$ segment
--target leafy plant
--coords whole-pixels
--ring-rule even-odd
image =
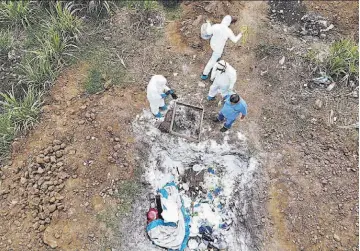
[[[8,25],[15,26],[16,26],[20,25],[25,26],[29,25],[32,15],[34,9],[31,6],[31,2],[29,1],[1,1],[0,4],[0,23],[4,23]]]
[[[92,15],[99,17],[103,15],[107,15],[111,14],[112,8],[113,6],[114,8],[114,4],[112,1],[100,0],[93,0],[89,1],[85,0],[79,0],[74,2],[81,6],[81,9],[86,11],[87,14]]]
[[[26,92],[24,89],[24,95],[22,99],[15,98],[14,91],[5,93],[0,93],[0,95],[4,101],[0,101],[0,103],[2,106],[4,113],[8,115],[11,123],[11,126],[9,123],[10,128],[14,128],[16,133],[21,131],[24,132],[28,131],[37,121],[40,110],[42,103],[42,93],[35,91],[35,89],[30,87]]]
[[[359,62],[359,49],[357,44],[353,40],[349,39],[344,39],[333,43],[330,48],[330,54],[326,61],[326,70],[328,74],[332,77],[336,79],[341,79],[347,83],[351,80],[358,82],[359,67],[358,69]]]
[[[88,94],[94,94],[103,90],[104,88],[102,81],[102,76],[101,72],[93,68],[93,69],[90,70],[89,73],[87,80],[85,83],[85,89]]]
[[[47,24],[51,30],[51,27],[56,30],[63,33],[63,34],[77,39],[78,34],[80,34],[80,31],[82,27],[82,20],[78,18],[75,14],[78,11],[72,2],[68,2],[64,4],[62,2],[58,1],[55,5],[53,13],[49,14],[51,15],[51,20]]]
[[[23,63],[20,64],[20,73],[25,76],[24,77],[26,82],[31,85],[35,85],[38,87],[40,87],[47,83],[45,82],[50,82],[54,80],[56,76],[56,72],[53,67],[49,58],[45,57],[36,57],[32,59],[25,59]]]
[[[12,49],[14,42],[14,40],[11,32],[9,31],[0,31],[0,55],[5,55]]]
[[[50,27],[47,33],[41,38],[37,37],[38,43],[40,44],[40,48],[37,50],[30,51],[38,57],[43,59],[48,60],[53,64],[57,66],[63,64],[63,60],[64,56],[72,56],[71,51],[72,48],[77,48],[76,44],[73,44],[70,38],[55,29]]]
[[[0,114],[0,157],[2,158],[6,156],[7,154],[11,143],[15,137],[15,129],[12,124],[11,119],[8,113],[2,113],[4,114]]]

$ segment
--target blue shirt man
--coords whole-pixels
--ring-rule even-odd
[[[232,125],[239,115],[241,114],[241,119],[243,119],[247,114],[247,105],[245,101],[237,94],[231,94],[233,95],[228,95],[224,97],[225,102],[223,107],[214,121],[216,122],[225,121],[223,128],[221,128],[220,132],[224,132],[231,128]]]

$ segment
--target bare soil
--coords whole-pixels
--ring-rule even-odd
[[[145,193],[148,187],[139,180],[141,163],[145,163],[152,145],[140,145],[135,139],[131,124],[135,117],[148,107],[144,90],[152,74],[164,74],[183,102],[205,107],[204,137],[222,141],[224,136],[219,130],[222,125],[215,125],[209,120],[220,108],[213,103],[209,104],[205,99],[210,84],[199,85],[201,72],[211,54],[208,42],[199,38],[200,25],[208,18],[215,23],[228,13],[239,20],[229,27],[237,34],[242,26],[249,26],[249,37],[245,44],[227,44],[223,58],[237,70],[238,78],[235,88],[248,103],[249,113],[245,121],[237,121],[226,135],[235,141],[237,132],[245,134],[250,151],[260,159],[262,167],[255,177],[256,183],[246,195],[248,213],[242,216],[239,209],[238,217],[252,240],[250,250],[358,250],[358,130],[340,128],[358,121],[358,99],[350,96],[348,88],[338,86],[330,92],[320,88],[310,89],[306,87],[311,77],[307,63],[301,58],[311,46],[328,46],[332,38],[304,41],[291,33],[286,23],[270,23],[268,2],[252,1],[246,2],[230,1],[196,2],[186,1],[181,4],[181,18],[169,22],[162,11],[155,15],[154,27],[132,26],[132,12],[121,10],[110,20],[107,28],[90,38],[119,54],[105,59],[117,63],[117,67],[123,67],[119,57],[125,61],[126,75],[109,89],[97,95],[85,96],[83,86],[91,61],[84,60],[64,71],[53,86],[43,108],[41,122],[26,136],[13,143],[11,162],[1,168],[3,176],[0,185],[0,250],[50,250],[50,244],[57,250],[151,250],[144,231],[147,206]],[[67,144],[61,160],[68,178],[63,180],[64,188],[59,193],[63,198],[61,204],[65,207],[53,216],[42,231],[33,229],[38,220],[20,194],[21,176],[40,151],[52,144],[55,139]],[[349,3],[305,2],[306,7],[334,20],[336,36],[351,34],[358,38],[357,12],[358,2]],[[244,206],[241,191],[235,191],[234,198],[239,207]],[[128,238],[130,232],[143,233],[136,242]],[[322,107],[314,104],[321,99]],[[285,56],[284,65],[278,62]],[[111,38],[102,42],[102,36]]]

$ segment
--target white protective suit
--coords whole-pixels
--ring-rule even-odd
[[[213,81],[212,86],[211,84],[208,96],[213,97],[215,97],[217,93],[220,93],[223,97],[231,93],[232,93],[233,88],[237,78],[236,71],[233,67],[223,60],[220,60],[220,61],[216,63],[212,70],[210,80]]]
[[[222,55],[224,47],[229,38],[232,42],[237,43],[241,38],[242,34],[240,32],[236,37],[233,32],[229,27],[231,23],[232,19],[230,15],[226,15],[228,16],[225,16],[220,24],[215,24],[211,26],[209,25],[206,30],[207,34],[212,36],[210,41],[210,45],[213,51],[213,52],[212,56],[207,64],[204,69],[203,74],[203,75],[207,75],[209,74],[211,69]]]
[[[165,77],[161,75],[153,75],[147,87],[147,98],[150,104],[150,108],[152,113],[155,115],[159,113],[159,108],[164,106],[165,102],[161,95],[162,94],[170,90],[170,88],[166,86],[167,82],[167,81]]]

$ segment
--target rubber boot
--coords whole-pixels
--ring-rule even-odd
[[[208,75],[206,75],[202,74],[201,77],[202,80],[204,80],[208,79]]]
[[[167,105],[165,105],[161,107],[158,108],[162,111],[168,110],[166,109],[168,108]]]

